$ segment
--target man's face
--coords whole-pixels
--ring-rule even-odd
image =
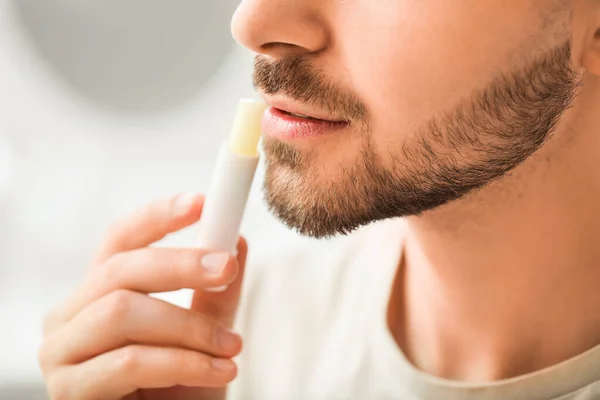
[[[307,131],[288,128],[302,126],[302,121],[289,122],[290,116],[275,110],[265,123],[269,133],[264,138],[267,167],[265,186],[267,199],[275,214],[301,233],[319,237],[349,232],[372,221],[401,216],[415,215],[450,202],[503,176],[533,154],[551,135],[564,110],[571,104],[580,77],[571,67],[571,1],[562,0],[243,0],[233,20],[233,32],[239,42],[257,52],[254,83],[270,105],[337,122],[307,121]]]

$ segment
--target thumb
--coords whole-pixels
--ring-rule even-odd
[[[242,283],[245,269],[248,250],[247,241],[243,238],[239,239],[237,249],[237,258],[239,265],[238,275],[235,280],[223,292],[214,292],[202,290],[196,290],[193,297],[191,309],[212,317],[222,323],[225,327],[232,328],[239,302]]]

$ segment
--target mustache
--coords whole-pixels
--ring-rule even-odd
[[[254,59],[254,67],[253,82],[255,89],[267,94],[281,94],[298,101],[325,110],[333,115],[342,117],[349,121],[363,121],[366,116],[366,109],[363,103],[351,92],[338,88],[325,74],[322,70],[314,68],[306,58],[300,55],[288,55],[275,60],[259,55]]]

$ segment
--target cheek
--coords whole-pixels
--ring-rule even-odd
[[[475,1],[457,0],[450,2],[446,0],[383,0],[380,7],[372,7],[372,0],[361,0],[353,3],[354,7],[344,10],[343,26],[338,26],[340,54],[348,70],[352,87],[367,106],[375,143],[380,145],[403,140],[435,115],[452,110],[460,100],[470,97],[475,90],[483,88],[496,76],[511,69],[513,55],[520,54],[531,29],[532,13],[531,0],[522,0],[517,6],[507,7],[504,2],[489,0]]]

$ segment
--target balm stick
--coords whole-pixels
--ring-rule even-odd
[[[199,224],[199,246],[210,251],[226,252],[236,255],[240,227],[250,190],[259,160],[258,145],[261,134],[260,127],[262,116],[266,108],[263,102],[253,100],[243,99],[239,103],[231,134],[227,143],[224,143],[220,151]]]
[[[261,101],[250,99],[242,99],[239,103],[228,142],[223,144],[219,153],[216,165],[204,204],[199,226],[199,247],[212,252],[226,252],[236,256],[240,227],[253,180],[259,160],[258,145],[261,134],[261,121],[266,105]],[[212,291],[224,291],[226,287],[208,289]],[[186,302],[190,305],[193,296],[192,292]]]

